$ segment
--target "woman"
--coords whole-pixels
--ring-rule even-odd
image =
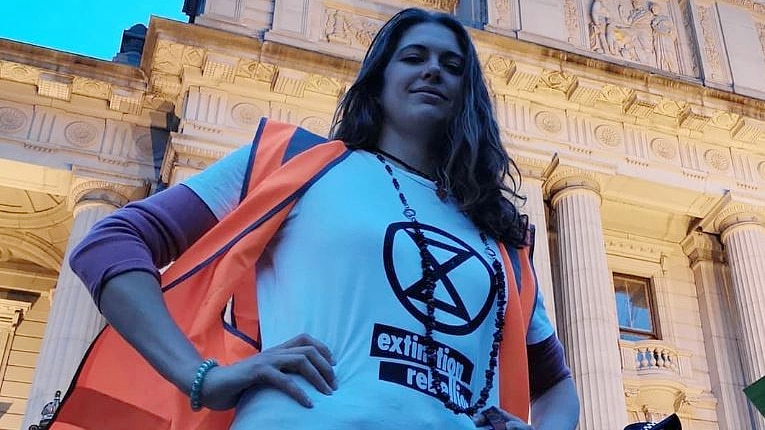
[[[185,183],[131,205],[102,221],[73,253],[70,264],[86,283],[110,324],[164,378],[178,389],[160,397],[169,385],[138,361],[112,330],[101,336],[91,353],[108,364],[86,364],[57,421],[85,428],[100,426],[109,416],[77,413],[77,404],[92,410],[97,401],[126,428],[212,429],[324,428],[328,429],[477,428],[531,429],[525,422],[531,397],[531,421],[536,429],[574,429],[579,407],[561,349],[537,296],[529,261],[526,222],[505,195],[518,196],[504,185],[511,162],[502,147],[475,50],[464,28],[450,16],[409,9],[398,13],[378,32],[356,80],[337,111],[332,143],[286,125],[263,121],[252,146],[243,147]],[[163,299],[156,267],[178,259],[162,277]],[[144,377],[151,383],[151,393],[136,388]]]

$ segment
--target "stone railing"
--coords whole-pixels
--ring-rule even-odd
[[[689,376],[690,370],[689,354],[680,352],[676,348],[665,342],[660,340],[630,341],[620,340],[620,346],[623,370],[627,373],[635,373],[639,376],[650,375],[661,375],[683,379]]]

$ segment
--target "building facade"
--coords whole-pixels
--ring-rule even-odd
[[[58,390],[65,391],[89,343],[104,324],[86,292],[65,263],[67,253],[96,221],[122,205],[185,179],[251,139],[260,117],[267,116],[326,135],[338,100],[353,79],[365,50],[384,21],[403,7],[416,6],[453,13],[470,27],[491,90],[506,146],[523,173],[524,209],[537,227],[535,265],[548,308],[564,343],[582,403],[581,430],[616,430],[633,421],[656,420],[675,411],[690,430],[765,430],[765,422],[748,404],[741,389],[765,374],[765,120],[765,2],[746,0],[415,0],[211,0],[187,5],[194,24],[152,18],[142,48],[131,32],[116,62],[101,61],[0,39],[0,414],[0,429],[29,428]]]

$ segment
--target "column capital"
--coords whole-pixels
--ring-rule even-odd
[[[167,184],[171,183],[175,171],[179,168],[185,168],[197,171],[203,170],[211,164],[225,156],[236,148],[215,143],[201,140],[192,136],[189,136],[178,133],[172,133],[168,142],[164,159],[160,171],[160,180]]]
[[[728,191],[717,203],[700,223],[699,228],[706,232],[716,233],[718,232],[722,234],[721,239],[723,243],[732,230],[748,226],[752,228],[758,227],[765,228],[765,201],[758,196],[735,193]]]
[[[699,231],[693,231],[684,238],[680,243],[684,252],[690,260],[692,266],[700,262],[706,261],[711,262],[725,262],[724,254],[722,246],[715,236]]]
[[[600,197],[602,179],[601,175],[595,172],[574,167],[565,166],[555,168],[551,175],[547,176],[544,186],[546,195],[552,196],[552,203],[554,207],[563,195],[566,195],[575,192],[579,193],[584,192],[590,192]]]
[[[131,201],[145,197],[148,190],[148,183],[142,179],[118,176],[105,172],[74,166],[73,174],[67,201],[69,209],[75,212],[89,204],[106,204],[119,208]]]

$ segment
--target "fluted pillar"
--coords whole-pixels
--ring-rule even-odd
[[[554,182],[551,190],[553,207],[556,212],[560,268],[560,301],[556,304],[561,310],[560,315],[563,320],[559,322],[563,332],[567,358],[572,371],[582,405],[579,430],[594,430],[621,429],[626,425],[627,419],[618,342],[619,335],[615,307],[615,297],[607,265],[600,210],[599,185],[589,177],[567,177]]]
[[[72,271],[68,263],[69,254],[96,222],[112,212],[128,200],[112,190],[97,187],[109,186],[102,182],[78,186],[74,196],[70,196],[70,203],[73,203],[73,224],[59,278],[54,292],[52,306],[48,319],[27,405],[23,429],[27,429],[30,424],[39,422],[41,410],[45,404],[53,399],[56,391],[66,392],[73,378],[85,353],[93,340],[103,327],[105,322],[93,302],[87,290],[80,280]],[[88,189],[88,185],[95,187]]]
[[[550,253],[544,200],[543,196],[542,181],[534,178],[524,177],[520,193],[527,198],[521,212],[528,214],[530,223],[535,226],[535,239],[533,263],[539,287],[543,294],[545,306],[549,317],[554,326],[556,326],[555,302],[551,269]]]
[[[733,316],[730,307],[732,300],[729,279],[722,246],[714,236],[700,232],[692,232],[681,243],[684,251],[689,258],[690,266],[694,274],[706,356],[709,362],[709,373],[712,391],[717,401],[716,412],[720,429],[738,429],[753,428],[751,422],[752,413],[749,409],[748,402],[743,392],[744,385],[742,366]]]
[[[765,307],[765,218],[761,213],[742,211],[728,216],[720,222],[721,237],[730,266],[734,300],[738,322],[737,327],[741,344],[745,384],[749,385],[765,375],[765,320],[762,316],[762,312]],[[759,414],[754,414],[758,430],[765,429],[765,419]]]

